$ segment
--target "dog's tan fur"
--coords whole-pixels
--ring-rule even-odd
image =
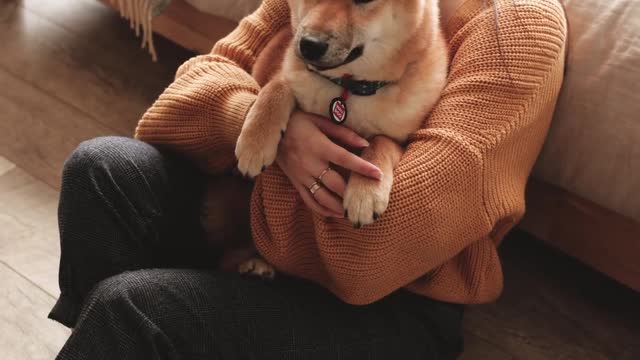
[[[350,177],[343,201],[350,220],[355,224],[363,225],[371,223],[386,210],[393,180],[392,172],[403,151],[401,146],[413,132],[418,129],[437,100],[445,84],[448,58],[445,40],[440,29],[438,0],[374,0],[368,3],[357,4],[352,0],[289,0],[293,39],[287,48],[280,71],[262,90],[248,114],[236,147],[239,171],[252,177],[274,162],[282,131],[286,130],[288,119],[296,106],[306,112],[327,116],[331,100],[342,93],[342,88],[311,72],[299,54],[298,47],[301,37],[310,35],[326,38],[330,48],[322,61],[338,64],[345,59],[355,46],[364,45],[364,54],[352,62],[321,73],[335,78],[349,73],[357,80],[385,81],[393,82],[371,96],[350,96],[347,102],[349,113],[345,124],[371,141],[371,146],[361,154],[385,173],[381,181],[368,179],[354,173]]]

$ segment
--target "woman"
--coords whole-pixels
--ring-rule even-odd
[[[493,301],[502,290],[502,273],[495,247],[524,213],[524,186],[547,131],[562,80],[566,26],[562,9],[556,0],[501,0],[491,4],[481,0],[441,0],[443,24],[451,51],[450,78],[441,99],[423,127],[413,137],[397,167],[390,206],[378,223],[355,230],[338,212],[345,179],[332,170],[322,179],[326,187],[311,195],[308,185],[332,163],[367,175],[375,168],[328,139],[333,137],[346,146],[364,146],[366,142],[350,131],[313,115],[294,113],[278,154],[277,167],[270,168],[257,180],[251,202],[253,237],[260,252],[280,271],[275,281],[267,282],[212,270],[213,261],[198,220],[205,178],[230,171],[234,166],[233,149],[245,115],[268,76],[260,71],[287,37],[288,11],[286,0],[265,0],[260,9],[214,47],[212,54],[191,59],[180,68],[175,81],[141,119],[136,134],[137,139],[101,138],[82,143],[65,164],[59,213],[62,250],[60,273],[61,296],[49,317],[75,329],[58,357],[62,359],[130,358],[135,359],[361,359],[455,359],[460,353],[463,304]]]

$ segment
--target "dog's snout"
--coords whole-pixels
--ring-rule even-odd
[[[301,55],[306,59],[310,61],[315,61],[321,58],[327,51],[328,47],[328,43],[318,39],[314,37],[303,37],[300,41],[299,47]]]

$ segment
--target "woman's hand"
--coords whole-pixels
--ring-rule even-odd
[[[383,176],[380,169],[333,142],[330,138],[348,146],[359,148],[369,146],[368,142],[349,128],[334,124],[329,120],[312,114],[296,111],[292,115],[283,138],[280,143],[276,162],[299,192],[306,205],[312,210],[324,216],[343,218],[344,214],[342,199],[346,185],[345,181],[340,174],[332,170],[326,172],[322,177],[322,187],[312,195],[309,188],[317,179],[331,164],[335,164],[345,169],[359,173],[367,177],[379,179]]]

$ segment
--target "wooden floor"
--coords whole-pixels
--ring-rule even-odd
[[[178,47],[160,39],[156,42],[161,60],[157,63],[152,63],[147,52],[139,49],[139,41],[133,37],[127,25],[112,11],[96,0],[1,0],[0,5],[0,115],[0,153],[48,184],[58,188],[60,167],[67,155],[81,140],[105,134],[131,134],[139,117],[169,83],[177,67],[192,55]]]
[[[52,359],[69,334],[68,330],[45,318],[57,295],[57,269],[59,253],[56,212],[61,166],[68,153],[82,140],[105,134],[131,135],[138,118],[170,81],[177,66],[192,54],[157,38],[160,61],[153,64],[120,18],[95,0],[1,0],[0,5],[0,184],[0,359]],[[500,249],[505,269],[505,293],[496,304],[470,307],[465,320],[466,351],[462,359],[536,359],[640,359],[640,296],[570,259],[551,250],[520,232],[513,232]]]

